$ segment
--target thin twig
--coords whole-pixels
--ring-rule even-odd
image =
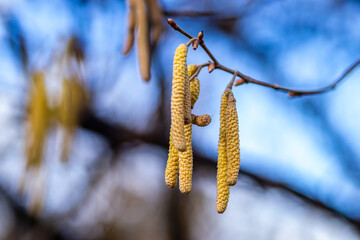
[[[327,86],[314,90],[309,91],[303,90],[298,90],[281,86],[277,84],[273,84],[261,81],[250,77],[240,72],[240,71],[229,68],[223,65],[216,59],[212,53],[207,47],[202,39],[199,39],[199,43],[200,45],[214,63],[215,65],[215,69],[220,69],[226,72],[237,75],[245,81],[245,83],[251,83],[278,90],[288,93],[290,97],[319,94],[324,93],[333,89],[351,73],[356,67],[360,65],[360,59],[359,59],[349,66],[344,73],[334,80],[334,82]],[[179,32],[190,39],[195,38],[185,31],[176,24],[174,20],[169,18],[167,21],[168,23],[174,30]]]
[[[196,77],[197,77],[201,70],[203,68],[210,65],[210,63],[203,63],[205,64],[198,65],[196,70],[194,74],[193,74],[189,80],[190,82]]]
[[[226,88],[227,89],[231,90],[233,86],[235,79],[238,73],[238,71],[235,71],[232,78],[228,84]]]
[[[196,38],[191,38],[185,45],[188,47],[196,40],[198,39]]]

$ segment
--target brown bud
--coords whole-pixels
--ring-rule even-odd
[[[167,22],[171,27],[175,28],[179,27],[178,26],[174,20],[170,18],[169,19],[168,17]]]
[[[195,42],[194,40],[192,44],[193,50],[196,50],[198,48],[199,44],[199,40],[195,40]]]
[[[200,31],[198,35],[198,38],[201,42],[203,39],[203,35],[204,37],[203,31]]]
[[[247,82],[245,80],[241,78],[242,79],[239,79],[234,82],[234,86],[238,86],[243,84]]]
[[[289,97],[292,97],[301,96],[301,94],[293,91],[290,91],[289,93]]]
[[[215,68],[215,63],[210,63],[208,67],[208,70],[210,74]]]
[[[209,125],[211,121],[211,116],[207,115],[209,114],[205,114],[203,115],[197,116],[193,114],[192,115],[192,123],[200,127],[204,127]]]

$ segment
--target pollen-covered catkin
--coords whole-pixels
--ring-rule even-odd
[[[175,148],[179,151],[182,152],[186,150],[186,143],[184,131],[184,103],[185,87],[185,83],[187,72],[186,60],[188,47],[184,44],[180,44],[176,50],[175,53],[173,65],[173,80],[172,85],[171,108],[171,133]]]
[[[191,109],[193,108],[199,96],[200,88],[200,83],[199,79],[195,77],[190,83],[191,101]],[[188,72],[189,80],[196,71],[198,66],[194,64],[190,65],[189,65],[187,69],[188,69]]]
[[[218,154],[217,177],[217,198],[216,207],[218,213],[223,213],[226,209],[228,203],[229,195],[229,186],[227,183],[227,167],[228,163],[226,149],[226,110],[228,102],[228,90],[224,90],[226,91],[222,95],[221,99],[220,116],[220,130],[218,148]]]
[[[194,85],[189,82],[190,78],[195,72],[197,68],[197,65],[193,64],[187,67],[187,76],[185,84],[185,91],[184,110],[184,114],[185,124],[187,124],[191,122],[191,110],[193,107],[193,103],[192,99],[193,97],[193,93],[191,89],[191,85]]]
[[[200,91],[200,82],[198,78],[196,76],[190,83],[191,99],[191,110],[194,106],[194,105],[198,99]]]
[[[185,86],[184,101],[184,118],[185,124],[187,124],[191,123],[191,100],[190,83],[188,73],[187,71],[186,74]]]
[[[165,173],[165,181],[166,185],[170,188],[174,188],[176,186],[179,169],[179,154],[177,150],[174,146],[171,133],[170,134],[170,142],[168,158]]]
[[[43,151],[49,126],[50,118],[49,113],[48,102],[46,93],[45,78],[43,73],[34,73],[32,77],[33,79],[33,84],[30,89],[29,112],[28,111],[29,121],[29,127],[27,141],[27,160],[26,167],[39,167],[42,162]]]
[[[227,183],[231,186],[235,185],[237,181],[240,164],[240,155],[239,136],[238,117],[236,107],[236,101],[234,97],[232,92],[230,90],[228,98],[228,103],[226,111],[226,137],[227,157],[228,161],[227,174]]]
[[[195,64],[190,64],[192,65],[188,65],[187,69],[189,78],[191,78],[191,77],[196,71],[198,66]]]
[[[182,152],[179,152],[179,187],[181,192],[186,194],[190,192],[192,188],[192,178],[193,162],[192,141],[192,123],[190,123],[185,125],[186,148],[186,151]]]

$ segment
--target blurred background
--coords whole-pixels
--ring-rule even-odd
[[[201,87],[199,99],[193,110],[194,114],[210,114],[212,123],[205,128],[193,127],[194,171],[192,193],[183,196],[177,188],[168,190],[163,180],[167,157],[170,122],[170,102],[173,54],[178,44],[188,42],[187,38],[167,26],[166,18],[170,17],[193,36],[203,29],[205,43],[222,64],[257,79],[303,90],[310,90],[329,84],[360,56],[360,2],[353,0],[313,0],[277,1],[273,0],[205,1],[144,0],[148,14],[155,5],[161,18],[150,20],[150,29],[158,28],[158,41],[151,41],[151,80],[147,83],[140,78],[137,40],[127,56],[123,54],[128,25],[129,3],[117,0],[0,0],[0,239],[243,239],[360,239],[360,80],[360,72],[357,68],[334,90],[323,94],[289,99],[287,94],[257,85],[247,84],[234,88],[239,118],[241,161],[239,180],[236,186],[231,188],[229,204],[224,214],[216,213],[216,163],[219,126],[220,96],[232,76],[219,70],[209,73],[204,69],[199,76]],[[188,52],[188,64],[200,64],[210,61],[201,48]]]

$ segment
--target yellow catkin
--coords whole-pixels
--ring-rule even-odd
[[[185,125],[186,148],[186,152],[179,152],[179,187],[181,192],[186,194],[190,192],[192,188],[192,178],[193,162],[192,141],[192,124],[190,123]]]
[[[151,23],[151,41],[153,45],[156,45],[158,42],[164,30],[164,28],[162,22],[162,14],[163,12],[160,6],[159,5],[158,0],[148,0],[146,1],[148,9],[150,13]]]
[[[148,17],[144,0],[136,0],[137,16],[136,21],[138,25],[137,43],[138,49],[138,58],[141,76],[142,76],[143,80],[148,81],[150,80],[150,64],[151,59],[150,52],[150,37]]]
[[[191,77],[196,71],[198,66],[195,64],[190,64],[192,65],[188,65],[187,69],[188,73],[188,76]]]
[[[227,168],[228,162],[227,164],[226,141],[226,110],[228,102],[228,91],[226,90],[222,95],[221,99],[220,116],[220,130],[218,148],[218,153],[217,176],[217,196],[216,207],[218,213],[223,213],[226,209],[228,203],[229,195],[229,186],[226,181],[227,175]]]
[[[168,158],[165,173],[165,182],[168,187],[171,188],[175,187],[177,182],[177,178],[179,170],[179,155],[177,150],[174,146],[174,144],[172,139],[172,135],[170,132],[170,142]]]
[[[194,106],[194,105],[197,100],[199,96],[200,88],[200,83],[198,79],[199,78],[194,78],[190,83],[191,102],[191,110]],[[194,64],[188,66],[188,73],[189,79],[196,71],[198,66]]]
[[[74,138],[79,119],[81,112],[86,106],[88,102],[88,94],[85,88],[78,77],[72,77],[70,78],[64,78],[62,84],[62,94],[59,106],[57,110],[57,118],[59,122],[63,128],[64,132],[64,136],[61,156],[61,160],[65,162],[67,161],[69,157],[70,147]]]
[[[173,65],[173,80],[172,85],[171,108],[171,133],[175,148],[179,151],[182,152],[186,150],[186,143],[184,131],[184,101],[185,87],[185,83],[187,72],[186,60],[188,47],[184,44],[180,44],[176,50],[175,53]]]
[[[172,135],[170,132],[170,142],[168,159],[165,172],[165,179],[166,185],[170,188],[172,188],[176,186],[178,173],[179,171],[179,153],[175,147],[173,142]],[[194,65],[190,65],[187,67],[188,71],[188,75],[189,77],[196,71],[197,65],[192,64]],[[191,90],[191,95],[192,97],[193,93]]]
[[[184,102],[184,118],[185,124],[187,124],[191,123],[191,98],[190,83],[188,73],[186,75],[185,85]]]
[[[133,45],[134,41],[134,33],[136,25],[136,8],[134,0],[128,0],[129,7],[128,20],[128,30],[125,43],[123,53],[124,51],[124,55],[127,55],[130,51]]]
[[[200,91],[200,82],[198,78],[196,77],[190,82],[191,98],[191,108],[195,107],[194,106],[194,105],[198,99]]]
[[[226,137],[227,157],[228,161],[227,174],[227,183],[231,186],[235,185],[237,181],[240,164],[240,150],[238,118],[236,107],[236,101],[231,91],[228,97],[228,105],[226,111]]]
[[[46,94],[45,79],[43,73],[35,73],[33,76],[33,84],[30,89],[29,112],[29,127],[27,141],[27,168],[34,166],[39,167],[42,161],[43,151],[50,121],[50,117]]]

